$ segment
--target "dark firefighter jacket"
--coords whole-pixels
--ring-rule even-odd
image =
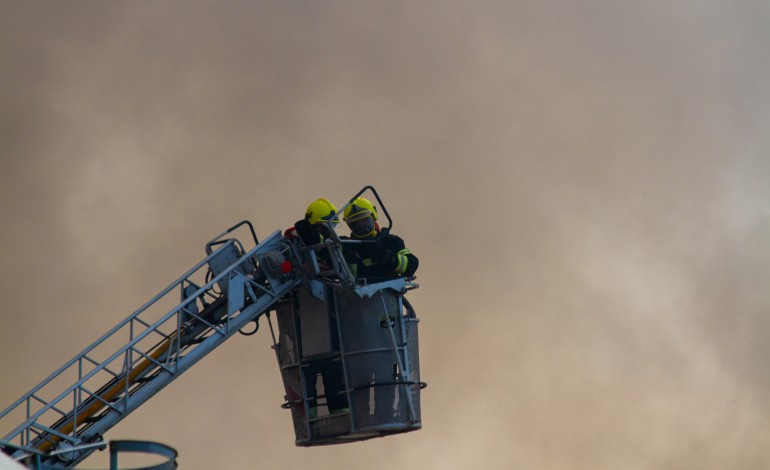
[[[284,232],[284,236],[291,238],[294,237],[299,237],[303,242],[307,246],[323,243],[325,238],[321,233],[323,229],[320,225],[316,226],[311,225],[308,221],[303,219],[296,222],[294,227],[289,228]],[[330,263],[330,255],[327,250],[323,249],[316,252],[320,261]]]
[[[358,279],[365,279],[376,282],[401,276],[409,278],[414,276],[419,264],[418,258],[407,249],[403,240],[395,235],[379,232],[375,237],[363,238],[350,238],[346,240],[360,240],[360,243],[343,243],[343,254],[354,276]]]

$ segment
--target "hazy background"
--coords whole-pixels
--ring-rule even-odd
[[[420,316],[424,428],[418,432],[360,443],[313,449],[295,448],[289,411],[280,409],[284,392],[266,328],[254,337],[234,337],[112,430],[106,437],[158,440],[179,449],[182,470],[276,468],[599,469],[766,468],[770,466],[770,58],[770,4],[766,0],[621,2],[611,0],[463,1],[4,1],[0,1],[0,264],[0,408],[4,408],[203,258],[205,242],[237,221],[250,219],[261,237],[292,224],[315,197],[326,197],[340,204],[366,184],[375,185],[395,219],[394,230],[421,259],[418,290],[409,295]],[[82,465],[95,468],[106,459],[102,452]]]

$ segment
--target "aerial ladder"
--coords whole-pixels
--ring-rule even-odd
[[[284,236],[279,229],[259,242],[252,224],[245,219],[216,236],[205,245],[206,257],[121,322],[0,413],[0,425],[19,423],[0,440],[0,450],[32,469],[73,468],[97,450],[106,448],[105,433],[237,332],[255,334],[262,316],[267,317],[286,394],[283,407],[291,410],[297,446],[338,444],[421,429],[419,393],[426,385],[419,379],[418,318],[403,294],[419,286],[410,279],[398,278],[372,284],[354,278],[344,261],[343,245],[354,242],[339,237],[330,222],[331,237],[318,245],[305,246],[299,238]],[[336,371],[341,379],[339,389],[325,391],[323,371]],[[346,205],[368,190],[377,199],[391,227],[392,221],[373,186],[365,186]],[[115,441],[112,449],[141,450],[138,443]],[[348,405],[335,411],[328,404],[335,399]],[[247,245],[234,236],[244,232],[251,237]],[[170,452],[150,445],[150,451]],[[271,312],[275,313],[277,328],[272,323]]]

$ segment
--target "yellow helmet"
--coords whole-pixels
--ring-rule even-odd
[[[370,215],[372,216],[373,220],[377,220],[377,216],[376,207],[367,199],[360,197],[351,202],[353,203],[347,207],[346,207],[343,215],[344,220],[349,223]]]
[[[339,220],[335,218],[337,214],[337,209],[331,202],[323,198],[319,198],[311,203],[306,210],[305,219],[312,225],[320,223],[323,221],[328,221],[334,224],[339,223]]]
[[[351,231],[353,236],[357,238],[364,238],[376,236],[377,232],[375,221],[377,217],[376,209],[369,200],[359,197],[350,204],[344,211],[344,219]]]

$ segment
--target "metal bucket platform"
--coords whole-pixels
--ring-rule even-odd
[[[404,295],[407,289],[402,278],[351,289],[339,289],[317,282],[296,289],[276,307],[279,335],[274,343],[286,393],[286,402],[283,406],[291,410],[298,447],[346,443],[421,429],[420,390],[426,386],[420,381],[419,364],[418,319]]]

